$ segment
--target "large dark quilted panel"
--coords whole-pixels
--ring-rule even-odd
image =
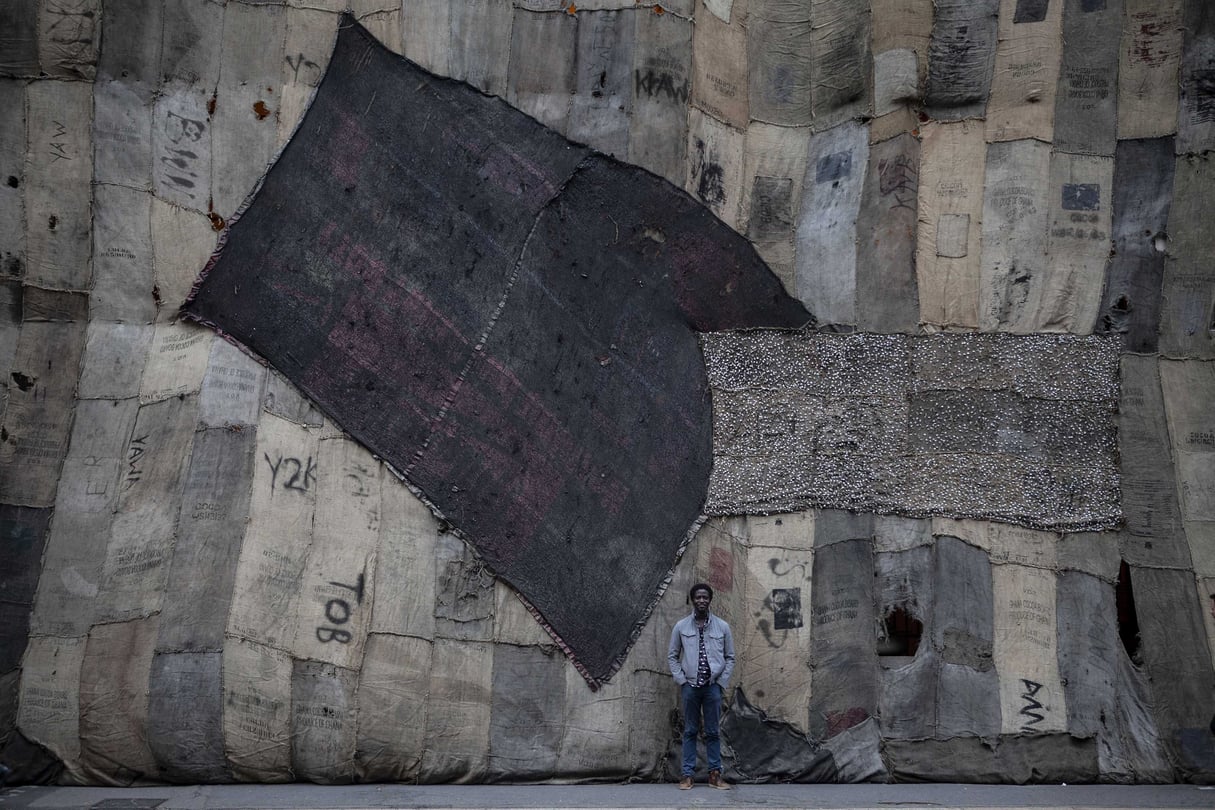
[[[702,511],[712,461],[710,396],[695,332],[755,326],[800,327],[812,319],[782,288],[748,243],[681,191],[651,174],[577,146],[502,102],[455,81],[439,78],[382,48],[365,30],[346,17],[328,71],[302,124],[213,259],[183,310],[187,317],[215,326],[283,372],[350,433],[394,466],[527,599],[593,685],[615,672]]]

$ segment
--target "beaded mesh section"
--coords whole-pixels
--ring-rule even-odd
[[[1111,338],[1050,335],[973,334],[924,336],[756,331],[706,334],[700,337],[713,398],[714,465],[706,505],[708,515],[763,513],[810,508],[835,508],[907,515],[991,519],[1040,529],[1089,531],[1115,527],[1121,518],[1115,415],[1119,391],[1119,342]]]

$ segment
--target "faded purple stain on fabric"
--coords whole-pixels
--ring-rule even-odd
[[[520,592],[593,686],[614,673],[659,595],[702,510],[712,461],[710,396],[696,332],[753,327],[799,328],[813,320],[801,304],[789,297],[749,244],[681,190],[649,173],[580,147],[505,104],[457,81],[440,78],[391,53],[346,16],[327,75],[298,130],[230,230],[183,309],[185,316],[216,327],[281,371],[347,431],[399,471],[499,574]]]

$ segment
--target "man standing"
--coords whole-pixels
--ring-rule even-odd
[[[702,713],[706,744],[710,786],[722,790],[729,790],[730,786],[721,776],[719,721],[723,696],[735,664],[735,654],[731,629],[726,622],[709,611],[713,595],[712,587],[700,582],[688,591],[694,612],[675,624],[668,649],[669,668],[681,691],[681,699],[685,722],[682,746],[682,777],[679,787],[684,790],[692,788],[697,756],[697,738],[701,728]]]

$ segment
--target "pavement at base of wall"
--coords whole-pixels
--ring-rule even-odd
[[[373,785],[327,786],[290,784],[260,785],[150,786],[133,788],[17,786],[0,791],[0,808],[39,810],[118,810],[122,808],[155,808],[169,810],[383,810],[390,808],[546,808],[626,808],[633,810],[648,808],[811,808],[815,810],[898,809],[962,810],[972,808],[1110,810],[1125,808],[1215,808],[1215,787],[1190,785],[1048,785],[1020,786],[937,784],[783,785],[740,785],[725,793],[698,783],[692,791],[679,791],[675,784],[589,785]]]

